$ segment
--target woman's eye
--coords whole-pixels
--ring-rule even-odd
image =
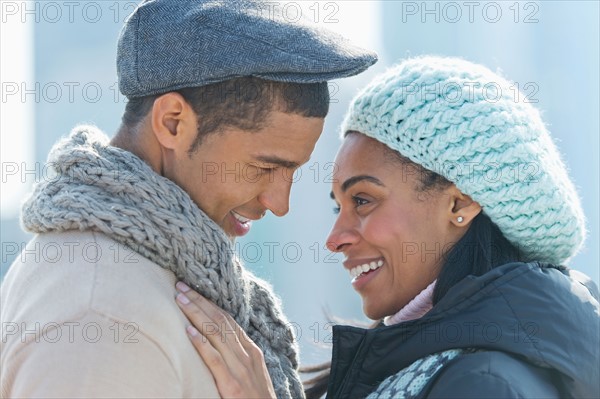
[[[355,196],[351,196],[352,200],[356,208],[360,206],[369,204],[371,202],[370,201],[360,197]],[[340,204],[336,204],[333,208],[333,213],[335,214],[339,214],[341,210]]]
[[[353,195],[352,199],[357,207],[363,205],[365,205],[369,203],[369,201],[360,197],[354,196]]]

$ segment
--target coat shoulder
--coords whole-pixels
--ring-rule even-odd
[[[134,251],[99,233],[70,231],[37,235],[10,267],[0,290],[2,323],[10,328],[3,328],[0,347],[2,374],[0,381],[1,397],[41,397],[38,391],[29,390],[36,387],[57,397],[144,396],[153,389],[155,381],[170,381],[178,391],[156,391],[155,395],[173,397],[218,397],[218,392],[210,372],[196,352],[185,331],[187,320],[175,302],[175,275]],[[119,374],[113,385],[102,386],[102,379],[114,372]],[[38,367],[48,361],[62,366],[53,368],[51,373]],[[85,380],[86,384],[71,386],[73,374]],[[139,388],[131,388],[129,381],[137,380]],[[110,387],[112,395],[107,395],[105,388]]]
[[[15,321],[35,320],[43,324],[51,322],[62,322],[83,317],[91,312],[101,314],[109,318],[126,322],[156,319],[156,313],[179,313],[173,299],[175,276],[171,272],[164,269],[132,250],[102,234],[91,232],[70,231],[41,234],[34,237],[12,264],[2,284],[2,303],[3,317]]]

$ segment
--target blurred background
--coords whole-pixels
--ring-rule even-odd
[[[588,238],[585,248],[569,264],[599,281],[599,60],[599,1],[480,1],[476,2],[404,1],[312,1],[272,2],[273,7],[282,7],[290,21],[302,14],[322,26],[341,33],[360,45],[377,51],[381,57],[378,64],[360,76],[331,83],[331,110],[322,136],[310,162],[297,172],[288,216],[279,219],[270,215],[254,225],[250,234],[237,242],[236,247],[246,266],[271,283],[282,299],[285,311],[294,326],[301,345],[301,361],[305,364],[328,360],[331,326],[324,315],[326,311],[349,322],[369,322],[362,314],[361,301],[350,285],[350,277],[342,268],[340,257],[331,255],[325,248],[325,239],[334,219],[329,195],[334,156],[339,145],[339,128],[345,109],[353,95],[374,76],[405,57],[426,54],[459,56],[502,72],[521,90],[519,101],[531,101],[540,109],[577,186],[588,221]],[[126,100],[118,91],[115,62],[117,37],[124,20],[135,7],[136,1],[77,1],[1,2],[1,162],[2,166],[1,207],[2,276],[30,237],[19,226],[19,205],[36,181],[51,176],[44,162],[53,143],[79,123],[95,124],[110,136],[117,131]]]

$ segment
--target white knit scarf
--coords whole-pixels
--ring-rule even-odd
[[[143,161],[132,153],[109,145],[109,139],[95,127],[81,126],[74,129],[69,137],[57,143],[50,153],[48,161],[57,173],[56,178],[39,183],[23,206],[22,223],[27,230],[34,233],[75,230],[100,232],[123,244],[168,270],[229,313],[262,350],[278,398],[305,397],[298,374],[297,346],[290,325],[282,314],[280,303],[267,284],[253,275],[242,266],[234,253],[231,242],[220,228],[198,208],[185,191],[168,179],[157,174]]]

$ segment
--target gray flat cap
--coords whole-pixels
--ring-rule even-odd
[[[327,30],[315,28],[303,17],[298,22],[296,13],[293,21],[283,16],[282,7],[271,1],[231,1],[181,0],[144,0],[127,20],[119,38],[117,60],[120,91],[129,98],[158,94],[186,87],[196,87],[244,76],[253,76],[269,80],[298,83],[310,83],[321,82],[355,75],[365,70],[377,61],[377,54],[353,45],[343,37]]]

